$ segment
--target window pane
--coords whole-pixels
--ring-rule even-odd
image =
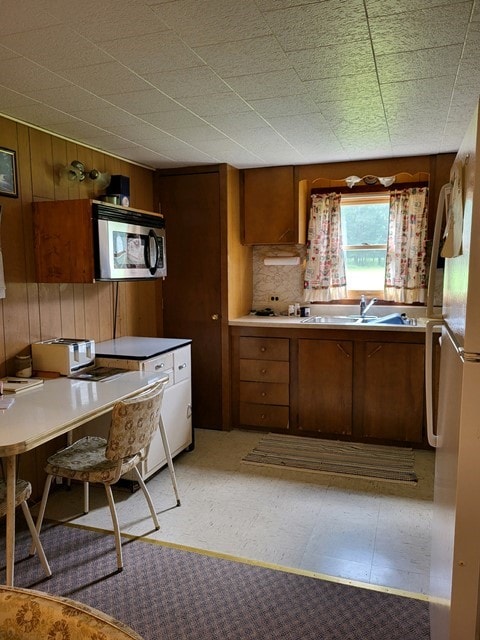
[[[386,250],[378,249],[363,249],[359,250],[345,250],[345,266],[346,270],[347,286],[349,290],[364,291],[376,291],[383,290],[384,286],[385,266]]]
[[[388,232],[389,206],[388,201],[384,201],[377,204],[347,204],[342,202],[341,210],[343,245],[357,245],[351,249],[345,249],[345,259],[347,286],[348,290],[361,291],[379,291],[384,289],[384,281],[386,249],[368,249],[368,245],[382,245],[386,247]],[[366,249],[358,247],[362,244]]]

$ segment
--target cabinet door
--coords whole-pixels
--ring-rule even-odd
[[[295,244],[299,242],[305,242],[305,238],[299,240],[299,231],[298,210],[295,206],[294,189],[294,168],[289,166],[267,168],[249,169],[243,172],[243,244]]]
[[[359,409],[359,436],[366,438],[384,439],[408,442],[422,442],[424,413],[424,346],[419,344],[373,342],[368,342],[359,346],[358,361],[356,368],[356,403]]]
[[[34,253],[37,282],[48,283],[90,283],[94,281],[94,252],[92,221],[91,200],[70,200],[72,201],[35,202],[33,206]]]
[[[298,344],[298,430],[303,431],[347,435],[352,433],[352,407],[353,343],[349,341],[323,340],[315,340],[299,339]]]
[[[222,426],[222,384],[223,368],[222,359],[221,292],[221,254],[220,189],[218,172],[177,175],[161,175],[157,177],[162,212],[165,216],[168,275],[163,284],[163,307],[164,337],[192,338],[192,390],[194,413],[194,426],[201,428],[218,428]]]

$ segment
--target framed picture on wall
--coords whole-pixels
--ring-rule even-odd
[[[18,197],[17,179],[16,172],[16,155],[15,151],[6,148],[0,147],[0,196]]]

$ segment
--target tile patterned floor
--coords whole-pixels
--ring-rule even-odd
[[[168,473],[165,469],[147,483],[159,513],[161,530],[152,532],[152,524],[141,492],[131,493],[125,490],[116,490],[115,494],[122,531],[136,535],[143,535],[175,544],[198,548],[255,560],[418,593],[428,593],[434,454],[428,451],[415,451],[415,469],[420,480],[416,486],[252,466],[241,463],[242,457],[252,449],[263,434],[238,431],[228,432],[197,430],[195,451],[177,456],[175,465],[182,503],[177,509]],[[82,512],[82,489],[77,485],[67,494],[60,486],[51,494],[47,508],[47,517],[61,520],[75,517]],[[75,523],[111,530],[111,522],[103,490],[92,487],[91,492],[91,511],[76,518]]]

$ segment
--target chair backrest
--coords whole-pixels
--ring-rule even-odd
[[[116,403],[112,410],[112,417],[105,454],[107,459],[118,461],[137,454],[148,446],[156,430],[159,426],[161,406],[166,382],[162,381],[153,387],[130,398]]]

